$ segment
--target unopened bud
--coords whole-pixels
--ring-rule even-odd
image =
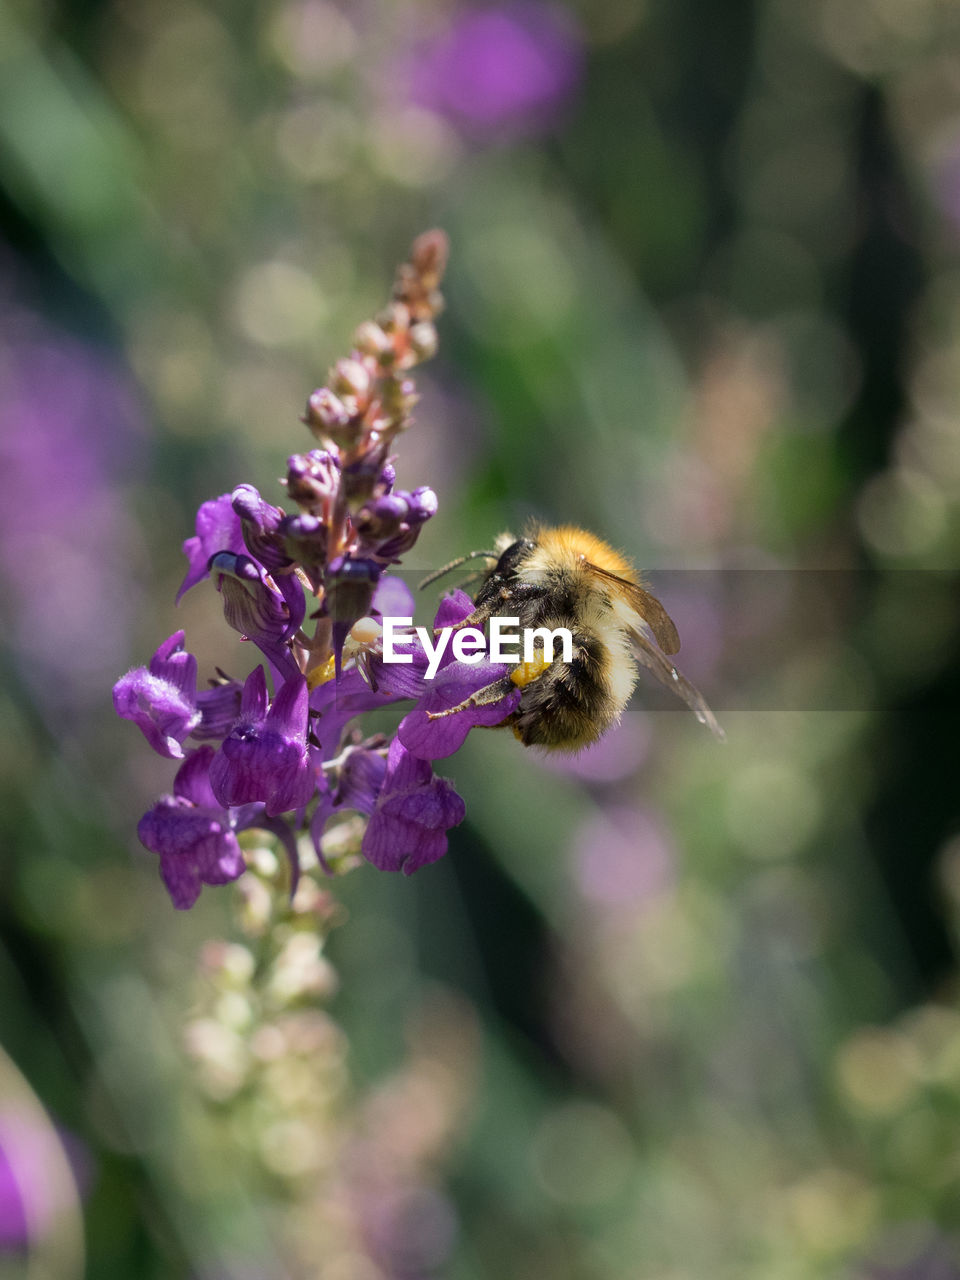
[[[445,232],[439,229],[433,229],[420,235],[413,243],[410,256],[411,263],[421,277],[426,288],[435,288],[442,277],[446,267],[449,253],[449,240]]]
[[[357,351],[366,356],[374,358],[384,365],[391,362],[394,356],[394,347],[392,339],[379,324],[373,321],[365,321],[357,328],[354,339]]]
[[[410,325],[410,312],[406,305],[398,301],[392,301],[377,317],[378,325],[389,335],[402,334],[406,333]]]
[[[322,450],[312,450],[306,454],[295,454],[288,459],[287,489],[290,497],[306,510],[317,513],[338,494],[340,483],[340,468],[338,459],[330,452]]]
[[[436,493],[428,486],[420,486],[407,496],[409,509],[408,520],[412,523],[418,524],[426,521],[436,514],[439,505]]]
[[[370,388],[370,372],[360,360],[346,358],[338,361],[331,372],[330,379],[334,391],[340,395],[353,397],[359,402],[364,400]]]
[[[410,327],[409,338],[410,347],[420,361],[424,361],[435,355],[438,348],[438,337],[436,329],[433,323],[429,321],[419,321]]]
[[[351,415],[344,403],[327,388],[323,387],[316,390],[308,399],[305,421],[316,436],[335,436],[350,425]]]
[[[409,507],[404,497],[398,494],[386,495],[367,504],[358,512],[355,522],[358,530],[365,540],[387,538],[396,533],[407,518]]]

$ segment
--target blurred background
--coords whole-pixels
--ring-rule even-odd
[[[955,948],[960,911],[957,721],[960,708],[960,11],[942,0],[779,0],[448,3],[442,0],[0,0],[0,654],[0,1278],[519,1280],[956,1280],[960,1275],[960,1025]],[[408,880],[363,866],[331,886],[329,947],[285,956],[284,1022],[251,1032],[250,947],[238,942],[232,890],[206,891],[191,913],[174,913],[134,825],[173,773],[110,708],[111,683],[180,625],[208,675],[227,635],[212,589],[172,606],[197,503],[249,480],[276,502],[286,456],[310,443],[298,415],[359,322],[378,308],[413,235],[439,224],[453,242],[440,354],[421,378],[423,401],[398,458],[402,485],[432,484],[442,505],[407,564],[429,569],[532,517],[583,523],[645,565],[685,640],[679,663],[708,695],[729,735],[725,747],[643,683],[621,728],[572,766],[545,762],[502,735],[477,733],[445,767],[468,804],[448,857]]]

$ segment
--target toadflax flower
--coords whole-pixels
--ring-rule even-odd
[[[393,871],[400,870],[408,874],[444,855],[448,847],[447,831],[465,818],[465,804],[448,780],[434,776],[429,762],[412,754],[398,736],[390,745],[384,776],[361,847],[365,858],[380,869]]]
[[[385,667],[376,640],[378,618],[413,616],[411,593],[390,571],[414,545],[438,504],[431,487],[397,488],[393,448],[410,424],[416,393],[409,371],[434,352],[447,243],[441,232],[419,238],[398,273],[390,304],[357,331],[354,350],[333,367],[327,385],[310,394],[304,419],[318,446],[288,459],[285,487],[296,512],[272,505],[247,483],[200,505],[194,534],[183,543],[188,567],[177,597],[208,582],[219,592],[225,620],[266,658],[243,677],[218,670],[208,689],[198,689],[198,665],[179,630],[162,643],[149,663],[122,676],[113,690],[117,713],[136,724],[159,755],[182,761],[172,787],[140,820],[140,841],[160,859],[160,874],[176,907],[191,907],[205,885],[223,884],[239,878],[246,866],[237,835],[254,827],[275,834],[290,860],[293,888],[299,872],[296,835],[309,832],[323,866],[325,828],[348,810],[367,822],[359,852],[378,868],[409,873],[446,853],[449,829],[464,820],[464,805],[450,781],[435,776],[431,762],[456,752],[472,726],[497,724],[513,711],[520,695],[499,664],[458,664],[448,653],[430,682],[423,647],[412,646],[410,665]],[[404,700],[413,702],[390,741],[355,726],[367,713]],[[434,625],[456,625],[472,611],[470,599],[460,591],[441,602]]]
[[[201,722],[201,714],[197,704],[197,663],[195,658],[183,649],[185,634],[181,629],[161,644],[151,659],[149,668],[141,667],[131,671],[117,682],[113,690],[114,705],[118,715],[137,724],[152,747],[160,754],[170,758],[184,758],[182,742]]]

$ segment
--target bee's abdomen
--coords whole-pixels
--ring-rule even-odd
[[[610,695],[609,680],[610,652],[596,636],[575,632],[573,638],[573,660],[569,663],[555,661],[541,677],[525,686],[514,721],[514,728],[523,745],[538,745],[550,749],[576,751],[595,741],[619,716],[623,706]]]

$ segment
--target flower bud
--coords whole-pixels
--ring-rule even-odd
[[[371,559],[348,559],[344,557],[338,557],[331,562],[325,579],[326,593],[326,609],[333,622],[333,646],[338,665],[345,640],[355,622],[370,613],[374,592],[383,566]]]
[[[435,288],[444,274],[449,254],[449,241],[447,235],[437,228],[419,235],[411,247],[411,263],[419,275],[426,288]]]
[[[350,511],[357,511],[372,498],[382,471],[382,451],[376,454],[368,455],[345,467],[342,473],[342,492]]]
[[[291,498],[305,510],[315,514],[322,513],[337,495],[340,485],[340,468],[338,460],[332,453],[321,450],[313,450],[306,454],[293,455],[288,460],[287,488]]]
[[[281,524],[280,531],[285,549],[307,576],[315,592],[320,586],[326,564],[327,546],[327,527],[317,516],[308,513],[287,517]]]
[[[390,364],[394,357],[394,346],[392,338],[384,330],[380,325],[373,321],[365,321],[357,328],[354,339],[357,351],[384,364]]]
[[[331,372],[330,381],[335,392],[341,396],[352,396],[359,403],[364,401],[370,388],[370,373],[364,363],[357,359],[347,358],[338,361]]]
[[[405,420],[419,399],[412,378],[386,378],[382,384],[381,397],[385,417],[398,429],[402,429],[410,424]]]
[[[410,311],[402,302],[393,301],[378,315],[377,320],[380,327],[389,335],[405,334],[410,326]]]
[[[408,515],[409,507],[404,497],[398,494],[383,496],[365,505],[358,513],[355,519],[356,527],[363,540],[369,544],[392,536],[398,532]]]
[[[438,337],[436,328],[432,322],[424,320],[416,323],[411,327],[409,334],[410,348],[420,361],[425,361],[435,355],[438,348]]]
[[[304,420],[315,435],[335,437],[348,429],[351,423],[351,415],[344,403],[325,386],[314,391],[308,401]]]
[[[420,486],[411,493],[408,497],[409,512],[408,519],[411,524],[420,524],[434,516],[438,509],[438,500],[434,491],[428,486]]]

